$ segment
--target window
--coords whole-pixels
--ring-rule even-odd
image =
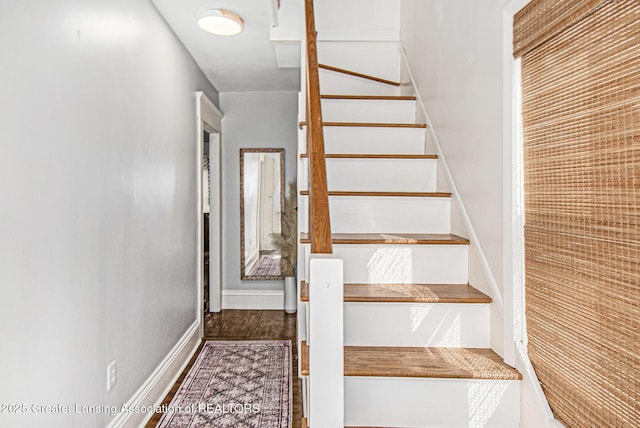
[[[554,414],[569,427],[623,427],[640,426],[640,178],[640,3],[636,0],[534,0],[516,15],[514,22],[514,54],[521,58],[525,215],[525,281],[528,352]]]

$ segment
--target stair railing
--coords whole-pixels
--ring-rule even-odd
[[[310,176],[309,203],[311,252],[315,254],[332,254],[332,247],[326,169],[320,88],[313,0],[306,0],[307,88],[307,144],[309,152],[309,172]]]
[[[308,198],[310,253],[307,268],[309,287],[309,308],[307,332],[307,341],[309,346],[308,419],[310,428],[340,428],[344,427],[343,302],[343,267],[342,260],[333,256],[323,128],[314,9],[313,0],[305,0],[306,30],[306,120],[309,185],[309,194]]]

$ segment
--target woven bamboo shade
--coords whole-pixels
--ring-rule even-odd
[[[521,30],[516,21],[516,49],[524,53],[521,61],[525,191],[525,235],[526,313],[529,355],[554,414],[569,427],[640,427],[640,0],[618,0],[601,2],[532,0],[519,22],[528,24]],[[584,15],[565,18],[544,15],[549,8],[569,3],[579,6]],[[552,34],[533,35],[533,27]]]
[[[514,18],[514,56],[518,58],[565,29],[578,20],[583,18],[595,9],[603,5],[608,0],[534,0],[522,9]]]

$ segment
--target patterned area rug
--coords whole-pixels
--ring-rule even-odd
[[[178,391],[169,405],[157,426],[163,428],[192,428],[197,427],[236,428],[291,428],[291,341],[207,341]]]
[[[266,276],[277,276],[281,275],[280,259],[280,255],[262,255],[255,264],[249,275]]]

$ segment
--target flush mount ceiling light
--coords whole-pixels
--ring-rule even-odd
[[[203,12],[198,20],[199,27],[205,31],[213,34],[225,36],[230,36],[238,34],[243,31],[244,21],[240,16],[230,11],[219,9],[213,9]]]

